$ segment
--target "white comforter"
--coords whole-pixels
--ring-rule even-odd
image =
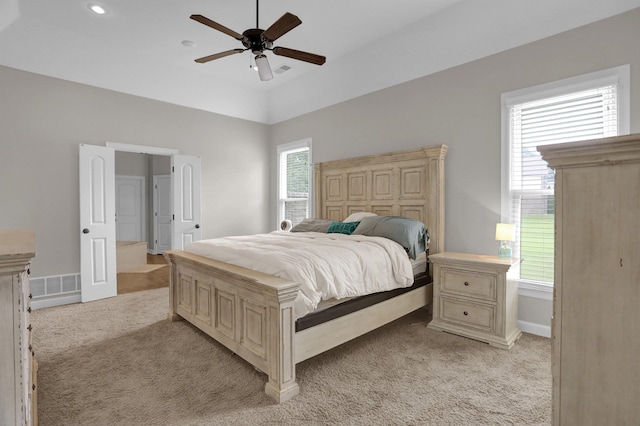
[[[301,283],[299,294],[295,302],[296,317],[301,317],[314,310],[321,300],[348,298],[412,285],[414,279],[411,264],[407,254],[401,245],[387,238],[358,235],[328,234],[311,232],[297,233],[275,231],[267,234],[227,237],[200,241],[190,244],[185,248],[187,252],[284,278]]]

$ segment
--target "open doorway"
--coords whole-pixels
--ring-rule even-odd
[[[87,302],[117,295],[116,249],[115,174],[115,152],[123,152],[168,156],[170,160],[170,209],[171,249],[183,249],[188,243],[200,240],[202,231],[200,224],[200,157],[180,154],[178,150],[155,147],[107,142],[105,147],[81,144],[79,148],[80,214],[80,230],[81,302]],[[149,245],[146,237],[141,245]],[[153,231],[145,235],[154,235]]]
[[[169,283],[169,268],[161,253],[171,248],[170,182],[171,157],[164,155],[115,151],[115,195],[117,294],[121,294],[155,288],[167,287]]]
[[[171,205],[170,201],[171,193],[171,156],[115,151],[116,205],[116,241],[137,241],[146,243],[145,252],[159,254],[171,248],[171,230],[170,225]]]

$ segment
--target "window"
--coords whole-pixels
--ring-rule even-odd
[[[310,202],[311,198],[311,140],[305,140],[287,144],[279,145],[277,150],[278,154],[278,203],[277,224],[286,219],[291,220],[294,226],[309,216],[311,208]]]
[[[516,240],[514,244],[514,256],[523,259],[520,269],[520,281],[536,285],[552,286],[554,277],[554,171],[548,168],[537,150],[538,146],[614,136],[628,132],[629,122],[628,90],[629,86],[629,66],[623,66],[583,76],[505,94],[502,97],[503,110],[502,189],[502,221],[516,224]]]

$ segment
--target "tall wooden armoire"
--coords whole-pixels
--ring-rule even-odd
[[[552,325],[553,425],[637,425],[640,420],[640,134],[539,147],[543,157],[555,171],[555,268],[554,315]]]

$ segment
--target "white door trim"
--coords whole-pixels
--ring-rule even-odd
[[[162,197],[166,197],[169,204],[171,204],[171,175],[153,175],[153,212],[154,228],[153,243],[153,254],[159,254],[166,250],[171,250],[171,232],[171,206],[169,207],[168,218],[169,223],[168,236],[168,244],[164,245],[162,244],[163,238],[161,227],[164,223],[165,219],[162,219],[162,223],[161,223],[159,214],[161,209],[160,202]],[[159,181],[169,181],[166,193],[161,193],[159,187]]]
[[[146,154],[170,156],[180,154],[180,150],[176,149],[157,147],[141,145],[127,144],[115,142],[108,142],[107,140],[106,145],[108,147],[112,147],[115,151],[130,152]]]

